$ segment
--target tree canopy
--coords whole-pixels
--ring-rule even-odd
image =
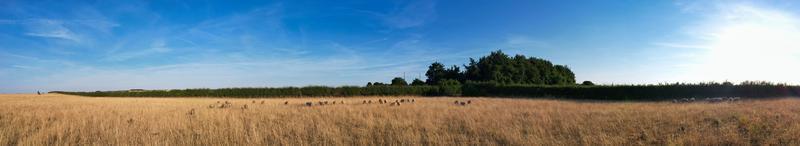
[[[426,83],[430,85],[438,85],[440,81],[447,79],[454,80],[461,82],[471,81],[484,82],[489,82],[503,84],[520,84],[543,85],[562,85],[575,84],[575,75],[567,66],[561,65],[553,65],[550,61],[534,57],[527,57],[523,55],[518,55],[511,57],[499,50],[492,52],[487,56],[482,57],[477,60],[470,58],[469,64],[463,66],[466,70],[462,72],[459,67],[454,65],[449,68],[445,68],[443,64],[436,62],[432,63],[426,73],[427,78]]]

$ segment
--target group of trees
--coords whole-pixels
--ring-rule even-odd
[[[469,64],[464,66],[465,70],[461,71],[459,67],[454,65],[450,67],[446,68],[440,62],[435,62],[430,65],[426,75],[428,78],[426,83],[430,85],[438,85],[442,82],[450,80],[457,81],[461,83],[472,82],[485,82],[501,84],[534,85],[571,85],[575,84],[575,75],[567,66],[561,65],[555,65],[546,60],[534,57],[527,57],[523,55],[518,55],[511,57],[498,50],[490,53],[490,55],[479,58],[477,61],[471,58]]]
[[[491,53],[487,56],[482,57],[477,60],[470,58],[469,65],[463,65],[464,70],[455,64],[446,68],[444,64],[437,62],[431,64],[425,74],[427,78],[424,82],[419,79],[415,79],[411,85],[458,85],[470,82],[484,82],[500,84],[519,85],[576,85],[574,73],[566,66],[562,65],[555,65],[549,61],[534,57],[527,57],[523,55],[518,55],[511,57],[499,50]],[[391,82],[391,84],[385,84],[380,82],[368,83],[367,86],[382,85],[404,86],[409,85],[404,78],[396,77]],[[588,81],[581,85],[595,85]]]

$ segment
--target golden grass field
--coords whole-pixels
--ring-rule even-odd
[[[41,95],[19,94],[0,95],[0,145],[752,145],[800,145],[800,99],[747,100],[731,103],[702,103],[676,104],[665,102],[601,102],[536,99],[413,97],[309,98],[261,99],[191,98],[103,98],[83,97],[54,94]],[[416,99],[414,103],[392,106],[374,103],[379,99]],[[345,104],[305,107],[304,101],[345,101]],[[231,101],[235,107],[222,109],[207,107],[218,101]],[[472,100],[472,104],[463,107],[452,103],[456,100]],[[373,100],[373,104],[362,104],[362,100]],[[240,109],[246,103],[249,109]],[[259,103],[252,104],[253,99]]]

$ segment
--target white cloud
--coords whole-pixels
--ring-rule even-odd
[[[64,26],[64,22],[59,20],[43,19],[34,19],[25,21],[24,25],[29,31],[24,34],[31,36],[50,38],[54,38],[74,41],[79,43],[80,39],[76,34],[74,34],[71,30]]]

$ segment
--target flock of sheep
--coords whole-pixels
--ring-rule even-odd
[[[387,104],[390,106],[399,106],[403,104],[408,104],[415,103],[417,99],[397,99],[391,100],[383,99],[379,99],[374,103],[381,104]],[[310,102],[306,102],[301,105],[308,106],[322,106],[326,105],[345,104],[345,101],[341,100],[337,101],[333,100],[334,101],[328,101],[322,100],[324,101]],[[234,108],[234,103],[227,101],[216,101],[218,102],[208,105],[208,108]],[[464,106],[471,104],[472,102],[470,99],[465,101],[455,101],[454,104]],[[267,102],[263,101],[258,102],[254,100],[250,103],[253,105],[261,104],[265,104]],[[373,100],[362,100],[361,104],[373,104]],[[248,109],[248,104],[243,104],[239,107],[242,109]],[[289,105],[289,100],[282,103],[285,105]],[[194,112],[190,112],[190,114],[192,113]]]
[[[714,98],[706,98],[702,101],[704,101],[708,103],[712,103],[729,102],[733,102],[741,100],[741,97],[718,97]],[[681,98],[679,99],[674,99],[673,98],[672,103],[692,103],[698,101],[694,98]]]

